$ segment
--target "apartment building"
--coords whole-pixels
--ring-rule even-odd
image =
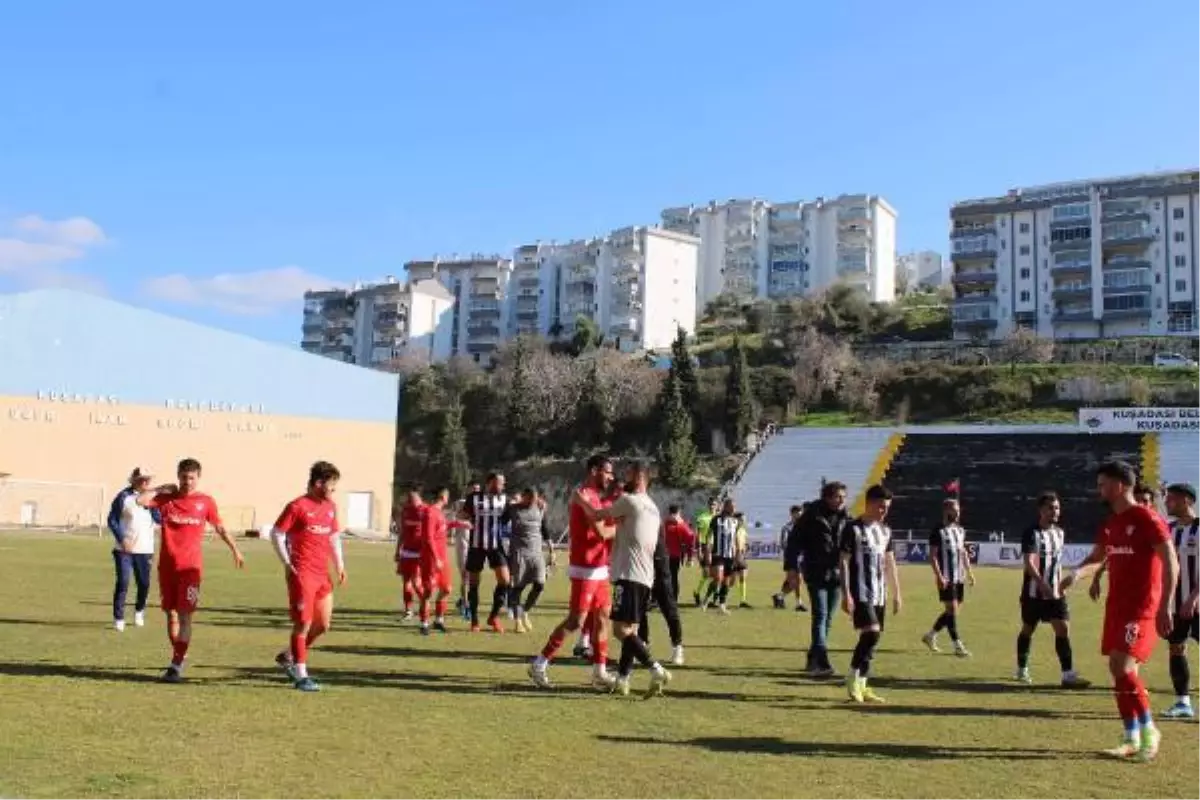
[[[410,280],[406,285],[389,276],[382,282],[374,284],[358,284],[348,290],[309,291],[305,293],[301,347],[306,351],[349,363],[378,368],[403,355],[414,354],[432,361],[444,360],[450,355],[452,296],[444,287],[430,279]]]
[[[580,317],[594,321],[607,341],[626,351],[667,348],[681,325],[688,333],[695,332],[697,261],[700,243],[696,237],[658,228],[636,226],[616,230],[602,237],[520,247],[514,252],[512,287],[509,296],[510,335],[523,334],[570,338]]]
[[[1048,337],[1063,339],[1197,333],[1197,250],[1200,171],[1187,170],[1088,180],[1011,190],[1003,196],[958,202],[950,209],[952,277],[956,292],[953,317],[955,338],[1002,338],[1021,325]]]
[[[951,270],[941,254],[934,251],[919,251],[896,256],[897,292],[899,294],[901,282],[906,290],[910,292],[919,290],[934,289],[950,283]]]
[[[450,292],[452,303],[448,357],[464,356],[485,364],[490,362],[492,356],[506,338],[509,326],[507,298],[513,271],[513,261],[497,255],[476,255],[470,257],[408,262],[405,267],[411,280],[434,280]]]
[[[746,298],[780,298],[814,293],[840,282],[862,287],[875,302],[893,301],[895,292],[896,211],[878,195],[856,194],[827,199],[776,203],[755,199],[665,209],[661,215],[663,229],[695,235],[701,240],[698,258],[697,301],[701,308],[723,292]]]

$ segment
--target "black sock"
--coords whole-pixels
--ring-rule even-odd
[[[704,601],[709,602],[717,596],[719,585],[714,581],[710,581],[706,591]]]
[[[862,631],[851,659],[851,668],[857,671],[860,676],[866,677],[869,671],[875,647],[879,640],[881,634],[877,631]]]
[[[728,595],[729,586],[723,582],[719,588],[717,596],[718,604],[723,605],[726,603]]]
[[[477,584],[471,584],[468,589],[468,605],[472,624],[478,624],[479,589]]]
[[[489,616],[489,620],[495,619],[503,606],[508,593],[508,586],[504,584],[497,584],[493,593],[493,605]]]
[[[534,583],[531,589],[523,607],[527,611],[533,610],[544,588],[544,584],[540,583]]]
[[[623,641],[622,659],[626,650],[631,652],[633,658],[646,667],[650,667],[653,662],[648,646],[635,634],[627,636]]]
[[[514,586],[509,588],[507,595],[507,604],[510,609],[515,609],[521,606],[521,598],[522,588],[518,588]]]
[[[1067,672],[1072,671],[1073,660],[1071,643],[1069,637],[1056,637],[1055,642],[1055,647],[1062,671]]]
[[[957,616],[953,613],[948,613],[944,615],[946,618],[946,627],[953,642],[959,642],[959,636],[957,624]]]
[[[622,641],[622,646],[618,664],[618,674],[622,677],[628,678],[631,675],[635,656],[633,650],[629,644],[630,640],[638,638],[635,636],[630,636]]]
[[[946,626],[947,622],[947,615],[948,614],[944,613],[938,617],[934,624],[933,629],[934,633],[939,632]]]
[[[1023,632],[1018,634],[1017,643],[1017,663],[1018,669],[1025,669],[1028,665],[1029,655],[1032,639],[1031,635]]]
[[[1188,695],[1190,680],[1190,671],[1186,654],[1171,654],[1169,658],[1169,667],[1174,690],[1177,697],[1184,697]]]

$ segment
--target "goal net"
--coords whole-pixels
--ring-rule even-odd
[[[0,529],[41,529],[52,530],[103,529],[107,513],[108,496],[105,487],[100,484],[41,481],[0,476]]]

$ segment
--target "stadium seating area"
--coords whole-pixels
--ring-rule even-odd
[[[1159,480],[1169,483],[1187,482],[1196,485],[1200,484],[1200,440],[1195,432],[1163,432],[1151,435],[1158,437],[1158,453],[1159,459],[1158,472]]]
[[[941,501],[947,496],[946,484],[958,479],[965,527],[975,535],[999,532],[1011,541],[1032,521],[1037,494],[1047,489],[1057,491],[1062,499],[1064,529],[1073,541],[1091,541],[1104,512],[1095,495],[1094,469],[1105,460],[1120,458],[1142,470],[1142,434],[1081,434],[1077,432],[1037,432],[1007,433],[964,429],[955,433],[914,432],[911,428],[887,470],[883,482],[897,495],[890,519],[894,530],[921,533],[932,529],[940,520]],[[1194,465],[1196,450],[1193,442],[1192,457]]]

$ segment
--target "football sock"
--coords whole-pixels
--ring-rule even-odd
[[[1071,643],[1069,637],[1056,637],[1055,642],[1055,648],[1061,668],[1064,673],[1071,671],[1073,666],[1073,659]]]
[[[1187,656],[1183,654],[1171,654],[1169,658],[1169,666],[1173,687],[1177,698],[1186,700],[1189,696],[1190,672]]]
[[[1019,669],[1026,669],[1028,666],[1029,655],[1032,641],[1032,636],[1023,632],[1018,635],[1017,642],[1017,665]]]
[[[945,615],[947,618],[946,627],[953,642],[959,642],[959,636],[957,624],[957,614],[949,613]]]

